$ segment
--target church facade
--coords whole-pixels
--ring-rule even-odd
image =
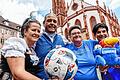
[[[65,1],[63,0],[52,0],[52,9],[53,11],[58,17],[59,24],[58,33],[64,34],[67,38],[69,38],[68,35],[68,30],[70,26],[76,25],[80,25],[80,26],[82,29],[82,31],[84,39],[95,39],[92,33],[92,29],[95,24],[100,23],[104,23],[108,26],[109,30],[109,36],[115,36],[113,37],[120,36],[120,26],[117,18],[114,12],[108,8],[105,4],[106,3],[102,3],[102,7],[101,4],[98,0],[92,0],[94,1],[94,5],[83,1],[77,0],[71,0],[71,2],[69,6],[65,4]]]

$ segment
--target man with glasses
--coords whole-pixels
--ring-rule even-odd
[[[39,39],[36,44],[35,50],[40,60],[39,66],[40,70],[37,72],[37,76],[42,79],[46,79],[45,80],[49,79],[47,76],[47,75],[44,70],[44,60],[46,56],[49,51],[55,48],[60,47],[65,45],[65,37],[64,40],[62,36],[57,34],[57,30],[58,24],[57,16],[53,13],[50,13],[45,16],[45,21],[44,19],[43,24],[45,28],[45,32],[43,32],[43,33]]]

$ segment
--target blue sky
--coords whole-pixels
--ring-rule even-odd
[[[43,17],[46,13],[50,11],[51,7],[51,3],[52,5],[51,1],[53,0],[0,0],[0,16],[1,14],[4,18],[17,23],[21,25],[25,18],[29,17],[30,16],[30,12],[40,11],[38,12],[41,14],[37,15],[37,17],[40,21],[41,22],[43,21],[44,17]],[[106,2],[104,3],[113,10],[113,13],[114,11],[116,15],[119,20],[120,23],[120,0],[99,0],[100,2],[102,1]],[[91,0],[84,0],[84,1],[94,5],[94,3],[96,0],[95,1]],[[70,5],[71,0],[65,0],[66,3],[67,1]],[[37,13],[34,13],[35,16]],[[110,3],[111,2],[113,3]]]

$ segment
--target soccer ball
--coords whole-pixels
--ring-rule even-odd
[[[54,76],[58,78],[58,79],[65,80],[72,79],[76,73],[78,68],[77,64],[77,60],[75,54],[70,50],[66,48],[61,47],[61,48],[54,49],[49,52],[45,58],[44,63],[44,67],[46,72],[50,78]]]

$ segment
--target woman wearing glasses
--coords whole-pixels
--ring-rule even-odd
[[[41,80],[35,76],[34,75],[37,69],[37,65],[39,61],[38,57],[37,57],[35,52],[34,51],[32,47],[34,44],[38,39],[40,35],[41,24],[36,19],[28,18],[24,21],[24,22],[22,26],[21,31],[22,38],[20,38],[12,37],[5,41],[5,44],[3,45],[2,52],[2,61],[5,61],[6,59],[6,65],[4,66],[2,66],[4,73],[6,69],[6,72],[10,72],[12,75],[13,79],[18,80]],[[6,67],[6,68],[5,70],[5,66],[8,66],[10,67]],[[12,79],[8,79],[6,80],[10,80]]]
[[[98,80],[98,78],[96,70],[96,62],[93,54],[94,46],[94,44],[95,46],[98,42],[94,40],[83,40],[81,29],[79,25],[74,25],[70,27],[69,31],[69,35],[70,39],[72,42],[72,43],[66,45],[66,49],[67,48],[73,51],[75,54],[77,58],[78,62],[78,70],[75,76],[74,75],[74,80]]]

